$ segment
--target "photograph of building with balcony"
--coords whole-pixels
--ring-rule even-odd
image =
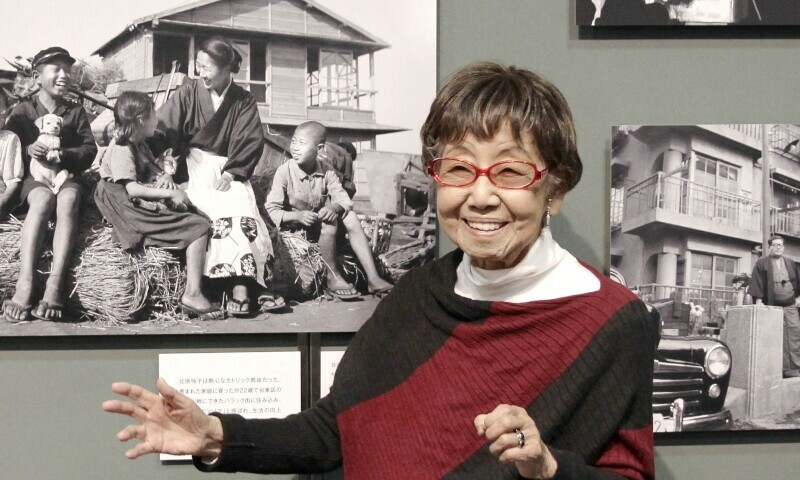
[[[36,97],[38,88],[29,62],[36,52],[54,45],[66,48],[74,59],[67,98],[85,109],[98,149],[97,159],[81,180],[87,187],[81,206],[79,230],[58,309],[64,311],[61,321],[44,321],[25,314],[36,310],[52,259],[47,238],[30,302],[16,302],[10,321],[0,319],[0,336],[57,335],[355,331],[369,316],[379,300],[408,269],[435,258],[435,214],[431,182],[422,168],[419,130],[435,93],[436,3],[425,0],[398,3],[363,0],[149,0],[100,4],[90,0],[75,0],[62,8],[43,10],[31,2],[6,13],[0,49],[0,78],[3,82],[0,106],[6,116],[14,105]],[[147,94],[158,109],[184,94],[209,66],[203,43],[215,36],[228,40],[242,60],[231,78],[254,98],[266,145],[249,181],[262,219],[267,226],[273,257],[266,265],[263,286],[251,285],[246,299],[236,298],[236,291],[216,289],[207,272],[203,282],[209,300],[229,313],[225,320],[212,322],[187,316],[180,295],[186,281],[182,255],[155,248],[129,254],[119,248],[93,200],[104,151],[114,137],[114,106],[122,93],[133,90]],[[324,148],[318,149],[319,168],[332,170],[348,199],[336,235],[335,261],[327,262],[315,237],[277,227],[265,204],[279,166],[293,161],[290,146],[296,127],[312,120],[325,126]],[[24,214],[0,222],[0,301],[10,301],[15,293],[20,270],[20,243]],[[42,27],[34,36],[27,31],[31,17]],[[328,272],[337,271],[335,286]],[[221,231],[215,223],[211,238]]]
[[[663,431],[727,429],[800,429],[800,378],[783,378],[783,316],[781,307],[756,306],[747,290],[755,263],[768,250],[767,241],[772,234],[783,236],[786,257],[800,260],[800,125],[731,124],[671,126],[625,125],[612,128],[610,211],[610,260],[613,273],[647,303],[662,327],[655,370],[653,410]]]

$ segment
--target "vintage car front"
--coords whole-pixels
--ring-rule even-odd
[[[724,407],[731,373],[732,355],[725,343],[713,337],[695,335],[685,336],[663,334],[661,311],[673,311],[673,300],[669,299],[658,302],[646,303],[651,319],[658,327],[660,334],[654,363],[653,402],[653,424],[655,432],[719,430],[731,429],[733,423],[731,412]],[[627,285],[623,275],[612,267],[609,276],[622,285]]]
[[[730,429],[732,425],[732,417],[730,411],[724,407],[730,377],[731,363],[731,352],[724,343],[714,338],[699,336],[682,336],[662,335],[658,347],[654,364],[653,405],[654,431],[689,431]]]

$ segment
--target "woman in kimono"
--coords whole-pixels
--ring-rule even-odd
[[[267,228],[258,210],[253,191],[249,181],[261,157],[264,146],[263,132],[255,100],[248,91],[233,82],[233,74],[237,73],[242,59],[229,40],[214,36],[204,42],[198,50],[196,61],[197,79],[187,79],[181,88],[158,110],[159,133],[150,145],[156,155],[170,148],[179,159],[174,177],[176,183],[188,182],[186,190],[192,203],[213,221],[204,273],[209,278],[224,279],[223,285],[227,300],[227,312],[234,316],[247,316],[251,313],[250,296],[254,287],[263,292],[258,298],[262,312],[286,307],[282,297],[266,293],[265,274],[266,261],[273,255]]]

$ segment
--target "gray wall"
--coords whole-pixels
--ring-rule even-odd
[[[799,121],[797,84],[800,71],[800,42],[796,39],[756,39],[757,34],[739,32],[736,39],[716,39],[717,34],[698,34],[696,38],[676,39],[676,35],[659,33],[660,40],[581,39],[574,24],[573,3],[559,0],[439,0],[439,71],[441,79],[462,64],[479,59],[494,59],[533,69],[553,80],[564,92],[576,118],[585,170],[583,182],[567,197],[564,214],[556,220],[555,236],[576,255],[601,268],[606,266],[607,236],[607,162],[611,124],[752,123],[790,123]],[[129,461],[123,457],[124,448],[113,437],[126,421],[101,412],[99,404],[109,396],[109,383],[120,378],[152,386],[157,373],[157,354],[169,352],[289,349],[296,338],[254,335],[193,337],[127,338],[0,339],[0,447],[3,479],[178,479],[209,478],[186,466],[162,466],[155,457]],[[725,445],[712,435],[690,438],[688,444],[658,445],[656,452],[658,479],[713,479],[794,478],[800,470],[800,435],[771,435],[794,443],[746,443],[755,439],[765,441],[765,436],[729,437]],[[239,474],[236,478],[266,478]],[[443,242],[444,251],[453,246]]]

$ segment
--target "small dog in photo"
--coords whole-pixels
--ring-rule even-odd
[[[54,194],[58,193],[61,187],[67,179],[72,177],[72,174],[59,166],[60,160],[58,150],[61,144],[60,136],[63,120],[60,116],[53,114],[46,114],[35,121],[35,125],[39,128],[40,134],[37,141],[47,146],[49,150],[45,158],[31,158],[30,169],[31,176],[37,181],[50,187]]]

